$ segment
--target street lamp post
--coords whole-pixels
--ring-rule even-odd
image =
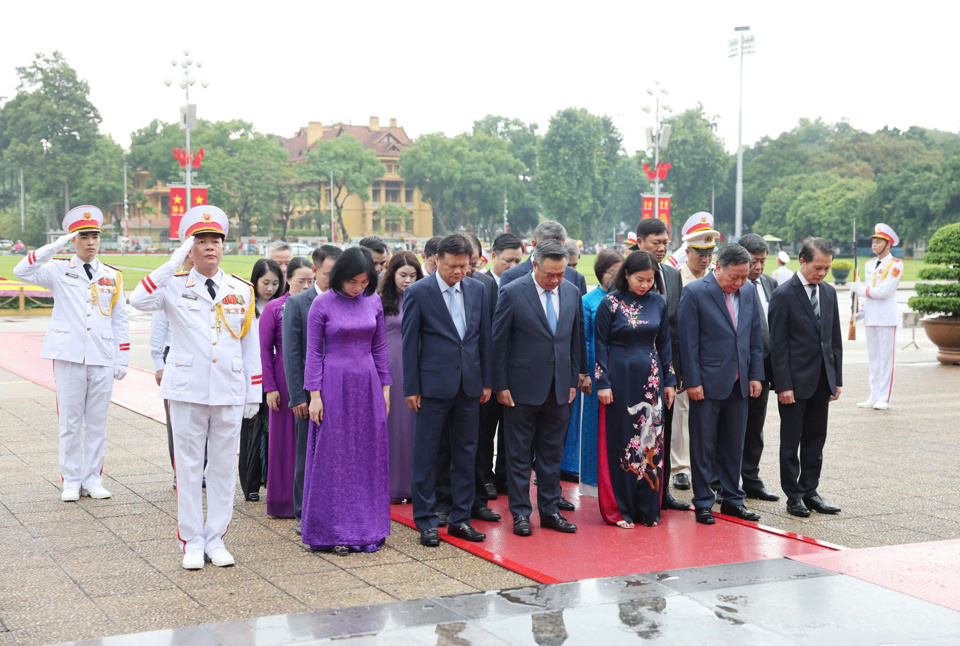
[[[186,131],[186,148],[187,162],[185,166],[186,201],[188,205],[192,205],[191,196],[192,174],[192,152],[190,146],[190,130],[196,127],[196,104],[190,104],[190,87],[198,81],[192,72],[191,67],[202,68],[203,64],[201,60],[195,60],[190,55],[190,49],[183,49],[184,58],[180,60],[172,59],[170,64],[174,67],[182,67],[183,75],[179,81],[180,88],[185,90],[186,105],[181,107],[180,114],[180,128]],[[163,79],[164,84],[169,87],[174,81],[169,75]],[[208,80],[203,80],[199,82],[204,89],[209,86]]]
[[[643,106],[642,110],[648,114],[654,112],[654,126],[646,129],[647,139],[647,147],[653,149],[654,155],[654,167],[658,173],[653,177],[654,190],[654,218],[659,220],[659,201],[661,180],[659,176],[659,154],[661,148],[667,148],[671,129],[670,124],[663,124],[660,116],[662,107],[666,117],[671,113],[671,107],[664,102],[668,91],[657,79],[653,88],[647,88],[646,92],[655,100],[653,109],[648,105]]]
[[[739,56],[740,62],[738,136],[737,159],[737,172],[735,202],[735,235],[739,238],[742,234],[743,173],[742,121],[743,59],[745,55],[755,53],[754,35],[750,33],[750,26],[734,27],[739,38],[729,39],[728,57],[732,58]]]

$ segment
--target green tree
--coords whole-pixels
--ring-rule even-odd
[[[343,135],[331,140],[319,140],[315,149],[308,154],[307,164],[303,172],[303,179],[316,190],[318,206],[320,196],[325,188],[329,186],[331,170],[333,174],[333,192],[332,197],[336,220],[341,232],[341,240],[349,240],[342,216],[342,210],[349,195],[354,194],[364,201],[369,199],[368,189],[372,182],[385,174],[387,168],[378,160],[374,151],[365,149],[360,141],[349,135]],[[318,230],[323,218],[318,217]]]
[[[534,123],[527,124],[518,119],[509,119],[496,115],[488,115],[474,122],[473,135],[481,133],[501,138],[509,142],[509,152],[525,166],[521,178],[526,191],[514,199],[508,199],[509,221],[514,232],[531,231],[537,225],[539,218],[539,201],[535,179],[537,172],[537,156],[541,138],[537,131],[539,126]]]
[[[885,222],[894,228],[904,243],[928,237],[936,227],[939,218],[941,205],[933,206],[940,191],[941,165],[930,161],[919,161],[906,164],[899,172],[880,175],[876,181],[874,189],[863,202],[858,220],[858,231],[868,233],[876,222]]]

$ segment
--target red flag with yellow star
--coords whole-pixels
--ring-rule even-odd
[[[177,240],[179,235],[179,225],[182,217],[188,208],[186,201],[186,188],[182,186],[180,187],[171,187],[169,199],[170,207],[170,229],[169,236],[171,240]]]

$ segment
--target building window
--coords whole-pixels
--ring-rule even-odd
[[[386,186],[386,195],[384,201],[388,203],[400,203],[400,184],[396,182],[389,182]]]
[[[375,202],[380,202],[380,183],[373,183],[371,186],[371,200]]]
[[[414,190],[409,188],[405,189],[405,198],[404,200],[407,206],[412,206],[414,199],[413,194],[414,196]]]
[[[165,228],[160,230],[159,237],[159,242],[166,242],[170,241],[170,234],[169,229]]]

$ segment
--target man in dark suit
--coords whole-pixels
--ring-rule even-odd
[[[678,310],[683,284],[679,271],[673,267],[663,263],[668,249],[669,233],[663,220],[651,218],[640,220],[636,228],[637,248],[652,253],[657,261],[657,274],[654,289],[665,298],[667,307],[671,336],[672,363],[679,387],[682,379],[682,362],[679,349]],[[691,506],[676,499],[669,490],[671,466],[670,455],[674,406],[665,408],[664,418],[663,481],[662,509],[681,510],[690,510]]]
[[[760,397],[749,399],[746,430],[741,470],[742,486],[747,498],[769,501],[779,501],[779,496],[768,491],[759,475],[759,467],[764,445],[763,432],[773,371],[771,363],[771,350],[768,317],[769,302],[773,292],[779,286],[775,278],[764,274],[765,261],[770,248],[760,235],[751,233],[741,237],[738,244],[746,249],[751,256],[750,269],[747,276],[748,286],[752,285],[756,292],[760,306],[758,310],[763,338],[764,356],[764,378],[761,382],[762,388]]]
[[[827,514],[840,513],[840,508],[826,504],[817,491],[822,463],[822,451],[826,438],[829,403],[840,397],[842,382],[842,342],[836,290],[823,281],[833,261],[833,247],[823,238],[808,238],[803,244],[800,254],[800,270],[772,294],[769,309],[774,388],[777,392],[780,417],[780,468],[781,486],[788,499],[787,511],[794,516],[808,517],[811,510]]]
[[[450,434],[452,507],[449,514],[448,534],[474,542],[485,540],[485,535],[471,527],[470,517],[475,485],[475,462],[479,424],[479,405],[487,401],[491,395],[490,314],[482,283],[466,276],[472,253],[471,243],[462,234],[444,237],[438,246],[436,275],[415,283],[405,290],[403,319],[401,326],[404,393],[408,406],[417,413],[414,442],[413,493],[414,520],[421,533],[421,545],[436,547],[439,543],[439,519],[435,512],[437,465],[441,434],[447,429]]]
[[[310,393],[303,388],[304,374],[304,360],[307,343],[307,324],[310,308],[315,297],[328,289],[330,272],[341,252],[340,248],[330,245],[324,245],[315,249],[312,255],[313,271],[316,279],[314,286],[288,298],[284,306],[282,325],[284,371],[288,388],[289,405],[295,416],[296,454],[293,495],[295,516],[297,520],[296,531],[300,533],[306,450],[309,427],[309,411]]]
[[[719,252],[715,271],[683,288],[679,306],[680,348],[684,370],[684,383],[690,398],[690,439],[695,511],[697,523],[714,524],[711,508],[717,499],[710,485],[715,459],[722,491],[721,513],[752,521],[759,520],[759,515],[743,506],[745,495],[739,485],[747,411],[747,397],[759,397],[763,376],[763,344],[756,292],[752,285],[744,289],[751,259],[749,253],[739,245],[727,245]]]
[[[563,279],[567,256],[563,244],[552,239],[539,242],[533,253],[533,271],[501,289],[494,319],[494,387],[504,408],[507,457],[508,494],[514,521],[514,534],[528,537],[532,532],[529,518],[532,512],[529,490],[531,456],[535,457],[538,482],[538,504],[541,526],[565,533],[575,532],[577,528],[558,512],[561,495],[560,468],[570,411],[579,380],[579,332],[583,329],[581,297],[576,287]]]

